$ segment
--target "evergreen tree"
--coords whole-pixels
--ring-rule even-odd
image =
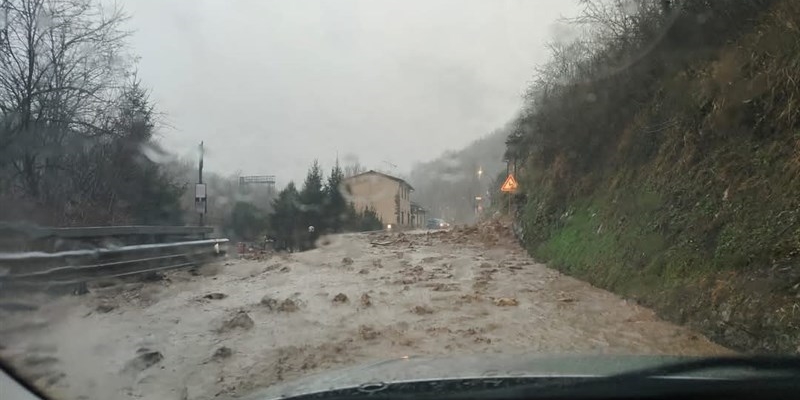
[[[383,228],[383,223],[375,210],[371,207],[367,207],[359,216],[358,226],[360,231],[368,231],[379,230]]]
[[[326,228],[323,218],[323,205],[325,196],[323,190],[323,176],[321,168],[317,160],[315,160],[308,171],[300,196],[301,206],[301,225],[305,231],[305,239],[301,244],[301,249],[305,250],[313,247],[314,243],[319,236]],[[309,233],[308,229],[309,226],[314,226],[314,231]]]
[[[297,249],[299,244],[300,220],[301,213],[300,206],[300,195],[297,191],[293,182],[290,182],[285,189],[281,191],[273,202],[273,211],[269,218],[269,224],[271,232],[275,240],[275,248],[281,250],[292,250]]]
[[[230,229],[235,237],[250,241],[258,241],[267,229],[268,219],[258,207],[248,202],[238,201],[235,204],[231,212],[230,222],[226,228]]]
[[[324,194],[325,200],[323,209],[325,224],[329,231],[335,233],[342,232],[345,228],[346,219],[348,218],[348,203],[341,192],[341,188],[344,178],[344,174],[337,159],[335,166],[332,169],[324,189]]]

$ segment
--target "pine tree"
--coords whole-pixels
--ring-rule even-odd
[[[348,204],[341,191],[344,178],[344,174],[337,159],[335,166],[332,169],[327,181],[324,191],[325,200],[323,209],[325,224],[329,231],[335,233],[342,232],[345,228],[346,219],[348,216],[347,210]]]
[[[293,182],[290,182],[285,189],[281,191],[273,202],[273,211],[269,218],[269,225],[273,236],[275,240],[275,248],[280,250],[284,249],[289,250],[297,249],[299,244],[300,217],[301,212],[300,207],[300,195],[297,191]]]
[[[363,212],[359,216],[359,231],[369,231],[378,230],[383,228],[383,223],[377,213],[374,209],[370,207],[366,207]]]
[[[323,205],[325,197],[323,191],[323,176],[321,168],[317,160],[315,159],[308,172],[300,195],[301,207],[301,226],[306,229],[306,239],[300,248],[305,249],[313,248],[313,244],[322,232],[326,230],[326,225],[323,219]],[[310,233],[307,229],[313,225],[314,231]]]

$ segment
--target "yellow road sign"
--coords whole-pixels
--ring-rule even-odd
[[[513,175],[514,174],[509,174],[507,178],[501,187],[500,191],[505,192],[515,192],[518,188],[519,186],[516,180]]]

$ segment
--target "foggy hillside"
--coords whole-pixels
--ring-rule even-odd
[[[503,158],[508,130],[502,127],[458,151],[448,151],[438,158],[431,161],[415,165],[411,171],[409,181],[415,189],[414,200],[427,209],[429,218],[443,218],[452,223],[469,223],[475,220],[476,195],[484,198],[485,206],[490,205],[487,192],[499,173],[505,171],[506,167]]]

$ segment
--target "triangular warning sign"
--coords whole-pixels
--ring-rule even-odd
[[[505,192],[515,192],[518,188],[519,186],[516,180],[513,175],[514,174],[509,174],[507,178],[501,187],[500,191]]]

